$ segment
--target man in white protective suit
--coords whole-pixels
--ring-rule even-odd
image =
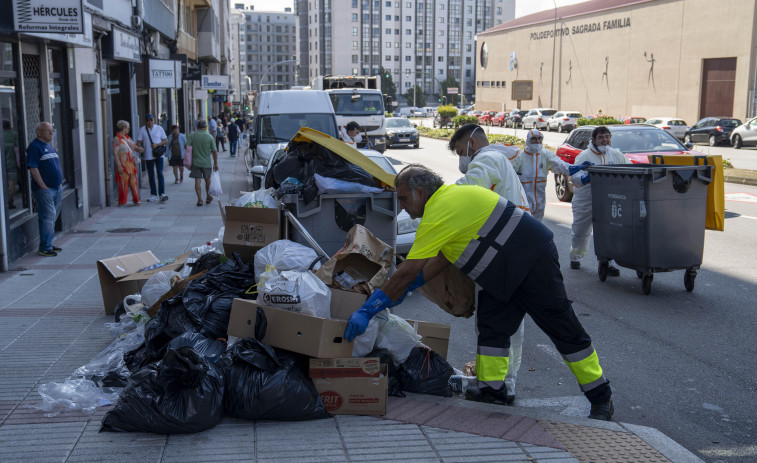
[[[519,178],[527,197],[531,214],[537,220],[542,221],[546,204],[546,187],[549,171],[559,174],[570,176],[589,166],[589,163],[571,165],[562,160],[555,153],[543,148],[543,134],[537,129],[532,129],[527,132],[524,150],[518,150],[516,154],[509,158]]]
[[[529,211],[528,199],[515,171],[508,158],[517,155],[517,148],[500,144],[490,144],[484,131],[477,124],[468,124],[459,128],[451,137],[448,148],[459,156],[459,171],[465,175],[457,180],[457,184],[478,185],[495,192],[525,211]],[[509,365],[505,379],[505,384],[507,389],[506,404],[513,405],[515,398],[515,384],[522,357],[522,347],[524,335],[524,322],[521,323],[517,331],[510,339]]]
[[[570,255],[570,269],[579,269],[581,265],[581,260],[587,252],[589,240],[592,230],[592,200],[589,174],[585,172],[578,172],[571,175],[571,181],[574,186],[574,195],[572,201],[573,222],[572,227],[572,237]],[[576,166],[587,162],[597,165],[606,165],[629,164],[629,160],[618,150],[611,148],[611,134],[608,128],[604,126],[597,126],[592,133],[592,139],[587,149],[581,152],[574,160]],[[617,276],[621,273],[617,268],[611,265],[608,269],[607,276]]]

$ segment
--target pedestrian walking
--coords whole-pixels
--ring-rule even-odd
[[[476,124],[468,124],[459,128],[451,137],[448,148],[459,156],[459,171],[465,175],[457,180],[455,184],[464,185],[477,185],[493,191],[525,211],[529,211],[529,207],[524,190],[512,165],[509,158],[517,154],[517,148],[499,144],[491,145],[483,130]],[[524,334],[524,321],[510,338],[509,357],[509,364],[505,380],[507,390],[506,405],[513,405],[515,398],[515,389],[517,376],[521,363]]]
[[[216,119],[216,129],[215,133],[216,151],[222,151],[226,152],[225,140],[226,134],[223,122],[220,117]],[[219,147],[219,143],[222,148],[222,150]]]
[[[138,146],[129,136],[130,126],[129,122],[123,120],[119,120],[116,125],[116,135],[113,140],[113,146],[114,162],[116,169],[116,176],[118,187],[118,205],[122,206],[126,205],[128,198],[128,191],[131,190],[133,203],[140,206],[140,201],[139,190],[137,182],[138,171],[137,166],[139,159],[137,152],[144,152],[144,149]]]
[[[212,197],[209,193],[211,175],[212,171],[217,171],[218,167],[216,141],[213,136],[206,131],[207,125],[203,120],[198,123],[198,130],[191,135],[187,145],[192,146],[192,165],[189,177],[195,179],[195,190],[198,200],[196,205],[201,206],[212,203]],[[205,186],[206,198],[204,204],[202,197],[202,179],[205,179]]]
[[[350,341],[364,332],[371,318],[410,291],[422,286],[452,263],[471,278],[480,288],[476,304],[478,337],[476,364],[477,382],[466,389],[466,399],[499,404],[507,403],[505,378],[509,365],[509,340],[527,313],[551,340],[576,378],[581,389],[591,404],[590,419],[610,420],[614,411],[609,383],[605,377],[590,338],[576,316],[565,290],[552,232],[544,225],[506,199],[487,189],[469,185],[445,185],[439,176],[422,165],[412,164],[407,166],[396,176],[395,185],[400,206],[413,218],[421,218],[414,242],[406,260],[380,289],[375,290],[361,308],[351,315],[343,337]]]
[[[40,244],[38,254],[47,257],[55,257],[62,249],[53,245],[54,225],[61,211],[62,185],[63,176],[60,164],[58,153],[50,143],[53,139],[54,131],[51,124],[43,121],[36,125],[36,137],[28,146],[26,150],[27,158],[27,166],[33,180],[32,185],[32,194],[35,201],[38,218]]]
[[[227,132],[229,144],[230,157],[235,157],[237,152],[237,147],[240,131],[239,126],[236,124],[234,119],[232,119],[230,124],[228,124],[227,128]]]
[[[574,195],[571,203],[573,216],[571,236],[570,265],[571,269],[579,269],[583,258],[588,250],[588,245],[592,230],[592,203],[590,178],[587,173],[579,172],[571,175],[571,181],[574,186]],[[586,162],[598,165],[613,165],[630,163],[626,157],[618,150],[611,148],[611,134],[608,128],[604,126],[599,126],[592,131],[591,140],[587,149],[581,152],[574,160],[574,164],[579,165]],[[620,272],[617,267],[610,265],[608,269],[607,276],[619,276]]]
[[[180,129],[178,125],[174,124],[171,128],[171,133],[168,137],[168,149],[170,154],[169,161],[169,165],[172,166],[175,179],[175,184],[183,183],[183,177],[184,165],[183,163],[185,147],[187,140],[185,134],[180,133]]]
[[[546,204],[546,190],[547,178],[550,171],[563,175],[570,176],[592,164],[588,162],[571,165],[562,160],[553,152],[543,148],[543,134],[536,128],[527,131],[525,148],[516,152],[510,159],[523,187],[527,197],[531,214],[537,220],[542,221]]]
[[[153,115],[148,113],[145,117],[145,126],[141,127],[136,141],[144,148],[144,157],[150,188],[151,197],[147,200],[151,202],[158,201],[165,201],[169,198],[165,193],[165,187],[163,171],[164,164],[163,157],[166,151],[167,136],[163,128],[155,124]],[[157,173],[157,187],[156,184],[156,171]]]

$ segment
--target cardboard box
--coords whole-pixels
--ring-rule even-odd
[[[310,378],[316,378],[355,377],[380,377],[380,362],[379,358],[347,357],[349,358],[321,359],[310,358]]]
[[[421,336],[421,342],[446,359],[447,357],[451,325],[421,321],[407,320],[415,329],[417,333]]]
[[[116,305],[129,295],[139,293],[143,285],[153,274],[163,271],[178,271],[183,265],[190,253],[185,254],[175,257],[173,263],[149,270],[139,271],[144,268],[160,262],[150,250],[138,253],[125,255],[97,261],[97,267],[105,311],[107,315],[113,314]]]
[[[328,412],[334,415],[384,415],[386,411],[388,384],[387,365],[380,365],[380,377],[331,377],[327,378],[317,377],[313,378],[313,382]]]
[[[281,213],[278,208],[249,208],[220,205],[225,228],[223,240],[223,247],[225,256],[229,257],[236,251],[246,263],[251,261],[258,250],[275,241],[280,240],[282,226]]]
[[[240,299],[233,300],[228,330],[228,334],[241,338],[254,336],[257,308],[261,307],[267,317],[267,330],[262,342],[272,346],[318,358],[339,358],[352,356],[353,343],[347,341],[342,337],[347,325],[346,319],[366,301],[367,295],[332,289],[332,296],[330,308],[332,319],[325,319],[313,316],[265,306],[255,301]]]

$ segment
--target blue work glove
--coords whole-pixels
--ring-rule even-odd
[[[590,183],[590,177],[588,174],[581,177],[581,181],[582,185],[586,185],[586,184]]]
[[[360,335],[365,332],[370,321],[373,316],[387,308],[392,303],[389,298],[381,289],[376,289],[362,306],[350,316],[347,327],[344,333],[344,338],[349,341],[353,341],[355,337]]]
[[[389,307],[394,307],[402,303],[407,294],[424,285],[426,282],[421,271],[413,282],[409,286],[400,298],[390,304]]]
[[[594,165],[595,164],[589,161],[586,161],[579,165],[573,165],[569,166],[569,175],[573,175],[582,170]]]

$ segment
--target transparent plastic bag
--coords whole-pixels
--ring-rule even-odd
[[[163,271],[152,275],[143,286],[141,292],[142,301],[147,307],[151,307],[156,302],[167,292],[168,292],[173,284],[181,278],[180,274],[178,272],[170,271]]]
[[[311,272],[283,271],[276,276],[266,281],[259,286],[260,295],[259,299],[266,305],[273,307],[323,318],[330,318],[331,290]]]
[[[314,250],[301,244],[288,240],[278,240],[264,247],[255,253],[254,260],[254,266],[255,274],[259,276],[265,272],[271,270],[270,267],[280,272],[292,270],[302,272],[307,271],[312,263],[317,260],[318,256]]]
[[[277,208],[277,203],[273,197],[274,193],[273,187],[268,189],[261,189],[251,192],[241,192],[240,198],[235,201],[233,206],[240,207],[271,208]]]
[[[213,171],[211,175],[211,179],[209,188],[207,193],[211,196],[222,196],[223,192],[221,184],[220,173],[217,171]]]
[[[354,357],[365,357],[375,349],[377,340],[381,326],[386,322],[390,314],[388,310],[385,310],[375,315],[370,321],[365,332],[361,335],[357,336],[354,340],[352,355]]]
[[[401,364],[405,362],[410,354],[411,350],[415,347],[422,345],[420,341],[421,336],[417,334],[412,326],[406,321],[397,315],[389,314],[386,321],[380,326],[379,333],[376,340],[376,348],[386,348],[390,352],[395,364]]]
[[[138,317],[122,317],[123,320],[138,318],[134,324],[134,328],[119,336],[107,347],[86,364],[80,367],[73,373],[72,378],[86,378],[97,382],[122,383],[129,377],[130,371],[126,366],[123,358],[124,354],[137,348],[143,344],[145,340],[144,334],[146,322],[149,318],[137,316]],[[129,324],[119,324],[128,329]]]
[[[79,409],[84,413],[92,414],[98,406],[111,405],[117,401],[121,388],[102,388],[93,381],[81,378],[72,379],[70,378],[61,383],[52,382],[43,384],[38,387],[38,391],[44,401],[40,404],[29,405],[29,407],[44,411],[46,417],[54,417],[63,411]]]

